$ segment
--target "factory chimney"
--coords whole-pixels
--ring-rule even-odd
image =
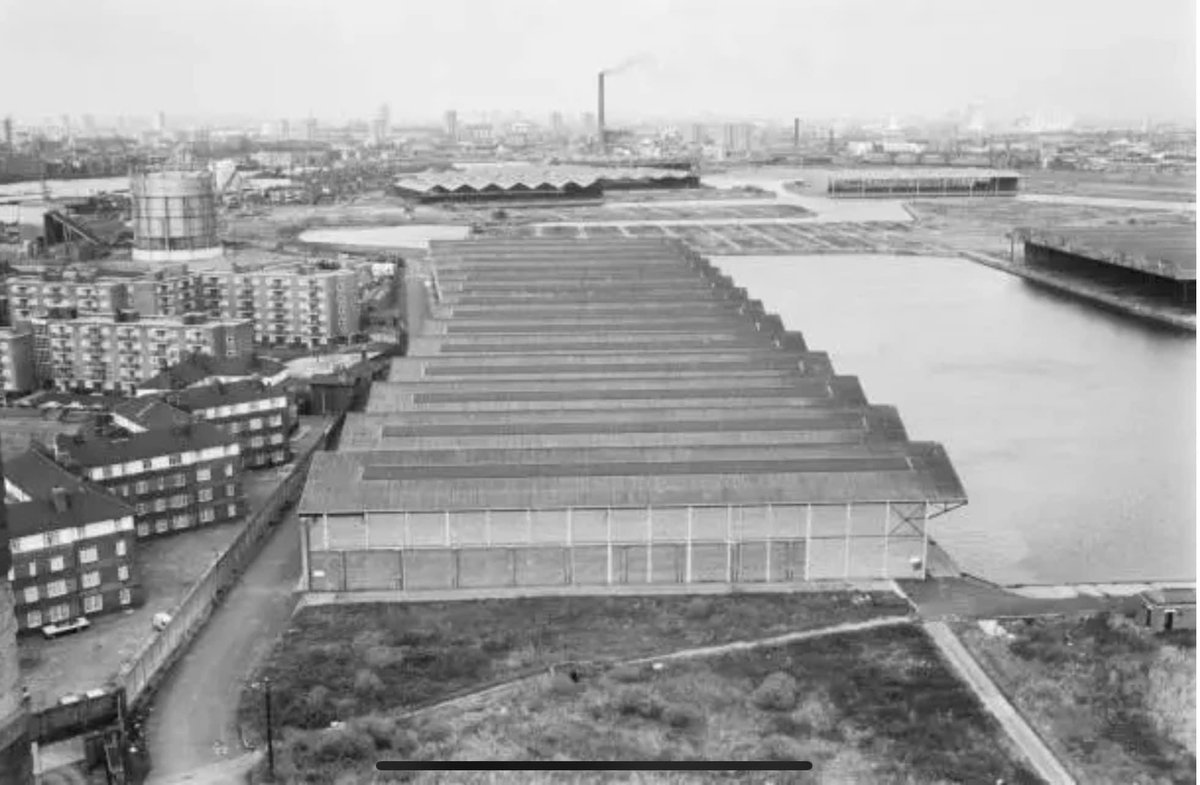
[[[793,141],[794,147],[799,148],[800,144],[800,119],[795,117],[794,122]]]
[[[605,74],[602,70],[598,76],[598,103],[597,122],[598,140],[602,151],[606,151],[607,147],[605,137]]]
[[[14,151],[13,144],[13,122],[11,117],[5,117],[3,121],[3,131],[5,148],[10,153]]]

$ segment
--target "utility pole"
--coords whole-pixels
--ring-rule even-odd
[[[270,681],[269,677],[264,677],[263,681],[265,698],[266,722],[267,739],[268,771],[271,781],[274,781],[275,777],[273,734],[271,707],[271,700]]]

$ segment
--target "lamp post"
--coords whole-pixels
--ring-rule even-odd
[[[270,681],[269,677],[264,677],[262,683],[264,691],[267,744],[268,767],[269,777],[273,781],[275,777],[273,737],[273,729],[271,709],[271,700]]]

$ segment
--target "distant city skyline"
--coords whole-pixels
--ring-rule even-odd
[[[1152,0],[1137,4],[1112,0],[1012,0],[996,11],[952,0],[907,0],[903,3],[860,0],[753,0],[733,6],[708,0],[616,0],[600,5],[543,0],[407,0],[403,3],[319,0],[178,0],[167,5],[146,0],[37,0],[0,0],[0,73],[38,72],[38,77],[6,80],[0,113],[23,121],[59,117],[246,115],[262,119],[315,117],[327,123],[370,118],[381,104],[391,105],[391,124],[436,123],[452,108],[465,123],[486,107],[509,106],[541,121],[557,110],[572,122],[595,105],[595,73],[632,58],[640,62],[609,79],[607,116],[624,124],[643,118],[694,118],[705,110],[730,118],[941,116],[979,102],[990,119],[1058,110],[1082,118],[1171,121],[1195,118],[1196,15],[1193,0]]]

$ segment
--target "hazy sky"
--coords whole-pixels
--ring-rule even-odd
[[[1049,111],[1117,118],[1194,116],[1196,109],[1195,0],[678,0],[0,0],[0,113],[31,120],[50,116],[245,113],[259,117],[366,117],[386,101],[397,119],[435,118],[456,107],[465,121],[481,110],[519,109],[538,119],[553,109],[572,115],[594,109],[596,71],[645,52],[654,60],[610,79],[608,113],[616,121],[639,115],[835,116],[943,115],[978,100],[990,118]]]

